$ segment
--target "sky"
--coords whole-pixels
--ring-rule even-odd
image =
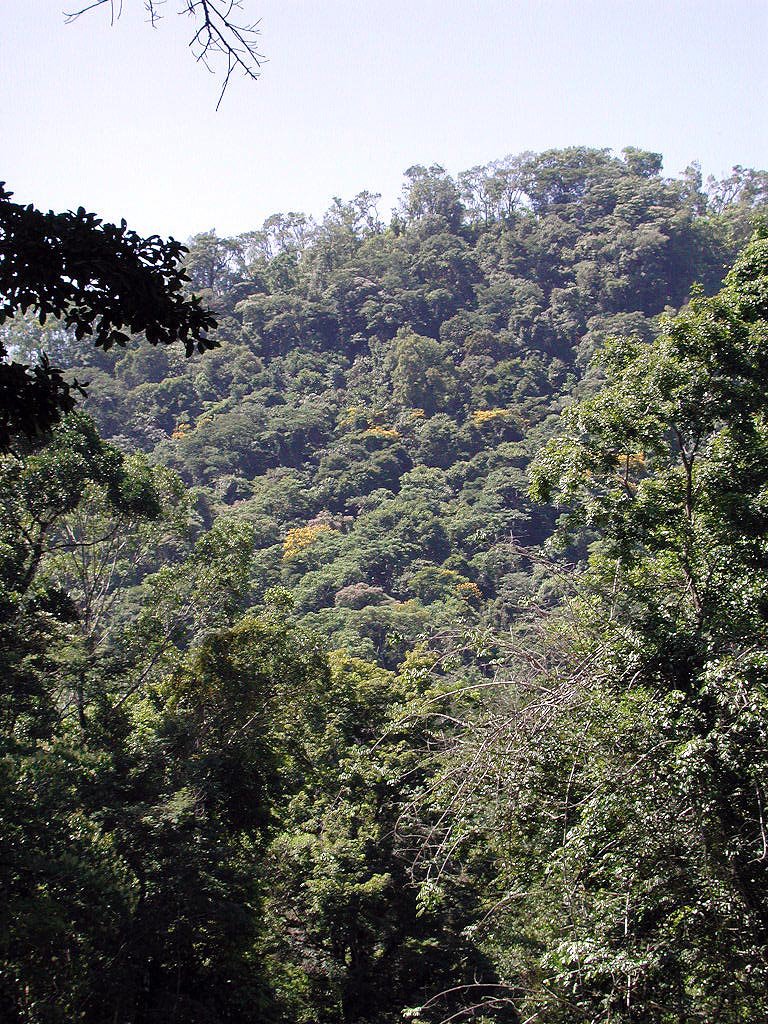
[[[266,58],[259,81],[234,80],[217,112],[220,82],[195,63],[186,45],[193,25],[177,13],[182,0],[167,0],[159,27],[148,26],[142,0],[123,0],[123,14],[112,26],[106,7],[66,25],[63,12],[77,6],[77,0],[3,0],[0,21],[0,174],[18,200],[57,210],[83,206],[112,221],[123,217],[137,230],[182,238],[215,227],[222,236],[255,229],[273,212],[301,211],[320,217],[335,195],[347,200],[364,189],[383,194],[379,212],[386,218],[397,201],[406,167],[437,162],[454,173],[513,153],[574,145],[621,148],[630,145],[664,153],[666,174],[674,175],[696,159],[706,175],[725,176],[734,164],[768,169],[768,60],[768,2],[758,0],[243,0],[244,20],[260,22],[259,48]]]

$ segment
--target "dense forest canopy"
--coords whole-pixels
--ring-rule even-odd
[[[711,294],[751,230],[751,216],[768,196],[767,175],[737,167],[729,179],[704,186],[694,165],[678,180],[660,176],[661,156],[629,148],[618,158],[607,150],[575,149],[512,157],[450,177],[440,166],[408,168],[400,206],[385,227],[371,193],[333,204],[320,224],[296,212],[269,217],[260,230],[227,239],[212,232],[192,239],[185,269],[195,291],[216,314],[218,349],[201,359],[186,360],[181,350],[142,347],[99,353],[58,330],[19,330],[9,343],[32,359],[31,348],[41,347],[88,384],[87,404],[104,437],[177,471],[194,492],[198,513],[207,526],[223,514],[253,530],[257,553],[252,572],[253,601],[275,585],[288,588],[302,621],[355,653],[393,668],[424,628],[483,607],[488,622],[506,627],[527,595],[528,578],[513,547],[545,541],[553,526],[551,515],[527,498],[526,465],[555,426],[561,408],[600,379],[589,359],[612,333],[648,341],[659,331],[659,316],[684,304],[694,283]]]
[[[736,166],[726,180],[704,182],[696,165],[665,178],[659,153],[576,148],[508,157],[452,177],[439,165],[409,167],[399,205],[386,223],[371,192],[334,201],[321,222],[292,211],[232,239],[209,232],[190,239],[177,301],[218,324],[198,355],[148,334],[100,348],[70,321],[17,316],[4,322],[0,343],[23,366],[42,353],[86,394],[46,436],[12,437],[0,464],[0,656],[6,686],[2,696],[0,1010],[18,1024],[178,1021],[182,1024],[374,1024],[410,1020],[747,1022],[767,1013],[765,537],[768,245],[759,223],[768,202],[768,173]]]

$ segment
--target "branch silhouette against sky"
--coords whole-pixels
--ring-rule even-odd
[[[218,72],[217,64],[223,64],[222,85],[217,104],[219,108],[233,74],[239,71],[248,78],[258,79],[264,58],[256,46],[259,33],[258,23],[241,22],[240,16],[244,9],[240,0],[185,0],[179,13],[189,15],[194,21],[194,32],[188,44],[198,62],[213,74]],[[70,23],[99,8],[108,7],[112,24],[122,15],[123,0],[93,0],[93,2],[66,13],[66,21]],[[163,15],[164,0],[143,0],[150,25],[156,28]]]

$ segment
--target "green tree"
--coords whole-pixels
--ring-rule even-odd
[[[124,221],[118,226],[106,224],[84,210],[55,214],[11,202],[11,195],[0,182],[0,325],[18,313],[33,309],[42,324],[51,316],[73,330],[77,338],[92,336],[96,345],[105,349],[128,342],[128,332],[143,332],[150,344],[182,342],[188,354],[214,346],[206,334],[216,323],[198,299],[183,292],[186,275],[178,264],[185,248],[172,239],[165,243],[156,235],[145,239],[128,229]],[[0,449],[7,449],[12,435],[22,433],[30,437],[48,430],[63,413],[73,408],[79,385],[69,383],[44,355],[35,367],[7,360],[8,352],[0,342]]]
[[[398,333],[386,358],[391,374],[393,398],[399,405],[421,409],[428,415],[444,410],[450,399],[452,388],[451,373],[441,345],[433,339],[420,335],[403,327]]]
[[[269,927],[264,941],[267,963],[285,1021],[326,1021],[330,1024],[402,1020],[402,1012],[444,988],[469,982],[482,959],[461,929],[470,921],[477,894],[470,885],[446,895],[445,902],[422,900],[408,872],[410,837],[402,815],[416,792],[428,782],[429,769],[422,760],[431,722],[415,713],[431,684],[428,655],[411,655],[399,676],[340,651],[332,654],[322,716],[315,712],[304,735],[306,769],[296,791],[282,813],[282,828],[271,844],[266,865],[270,895],[265,907]],[[458,1006],[454,994],[435,1012]]]
[[[474,796],[463,808],[452,841],[471,848],[479,822],[499,861],[503,910],[485,930],[485,947],[494,955],[508,994],[522,1015],[549,1021],[744,1021],[765,1016],[768,903],[764,812],[768,767],[764,712],[768,702],[764,493],[768,480],[766,437],[768,239],[758,234],[739,257],[718,296],[696,299],[652,343],[616,342],[604,352],[605,387],[567,413],[567,433],[546,446],[533,467],[533,494],[572,508],[564,527],[588,526],[602,538],[573,586],[572,599],[503,658],[494,698],[459,748],[476,770],[459,790],[496,788],[495,813]],[[449,772],[444,800],[458,794]]]

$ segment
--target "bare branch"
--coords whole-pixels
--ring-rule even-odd
[[[233,74],[239,71],[248,78],[255,80],[259,77],[261,66],[265,59],[258,49],[257,44],[259,32],[258,23],[241,22],[239,13],[243,10],[242,0],[184,0],[179,14],[187,14],[194,20],[195,28],[188,45],[197,60],[212,73],[216,72],[216,64],[220,65],[223,82],[216,107],[218,111]],[[109,6],[111,23],[119,19],[122,13],[123,0],[119,0],[117,7],[115,0],[92,0],[92,2],[65,14],[66,23],[72,23],[84,14],[105,6]],[[156,26],[161,17],[160,7],[166,0],[144,0],[144,6],[152,27]]]

